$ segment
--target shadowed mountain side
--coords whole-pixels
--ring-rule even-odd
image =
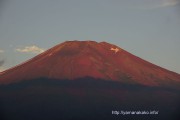
[[[12,120],[16,119],[21,120],[35,120],[39,119],[48,120],[50,119],[57,120],[63,119],[68,120],[76,119],[81,120],[90,120],[94,119],[103,120],[125,119],[129,120],[133,119],[134,120],[138,119],[145,120],[143,119],[154,120],[160,119],[167,120],[178,120],[178,118],[180,107],[179,100],[180,102],[180,91],[176,89],[165,88],[155,87],[149,87],[141,85],[135,84],[129,84],[112,81],[108,81],[100,79],[96,79],[91,77],[87,77],[83,78],[77,79],[73,81],[68,79],[64,80],[60,80],[42,78],[6,85],[0,85],[0,110],[1,120]],[[159,115],[113,115],[112,110],[122,111],[120,110],[129,111],[147,111],[154,110],[159,111]]]
[[[0,73],[0,120],[70,120],[74,119],[91,120],[111,120],[115,119],[136,120],[180,120],[178,117],[180,109],[180,75],[171,71],[165,69],[146,61],[124,50],[117,46],[105,42],[85,41],[67,41],[56,46],[19,65]],[[132,115],[112,114],[112,111],[154,111],[154,110],[159,112],[155,115]]]

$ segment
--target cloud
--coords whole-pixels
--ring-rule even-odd
[[[173,7],[180,4],[180,0],[138,0],[140,1],[136,3],[136,7],[133,8],[144,9],[155,9],[169,7]]]
[[[0,72],[4,72],[2,71],[6,70],[3,66],[2,68],[3,64],[4,66],[5,60],[0,60]]]
[[[5,51],[0,49],[0,53],[5,53],[3,52]]]
[[[5,60],[0,60],[0,68],[5,62]]]
[[[158,7],[165,7],[174,6],[178,4],[179,4],[179,0],[162,0],[161,5]]]
[[[2,67],[4,65],[5,61],[6,60],[0,60],[0,72],[4,71],[5,69],[6,68]]]
[[[34,46],[27,46],[23,48],[17,48],[16,50],[17,52],[26,53],[32,53],[37,54],[41,53],[45,51],[45,49],[37,47],[38,46],[32,45]]]

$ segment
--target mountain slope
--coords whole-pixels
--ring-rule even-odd
[[[88,77],[86,76],[108,80],[117,81],[134,84],[140,84],[150,86],[169,86],[173,85],[174,86],[179,85],[180,81],[180,75],[176,73],[169,71],[158,66],[152,64],[140,58],[133,55],[122,49],[117,46],[104,42],[98,43],[94,41],[67,41],[56,46],[39,55],[24,63],[8,70],[3,72],[0,76],[0,84],[7,84],[17,82],[24,80],[27,80],[39,78],[65,79],[73,80],[77,78]]]

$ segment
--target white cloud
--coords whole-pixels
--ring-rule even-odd
[[[180,2],[177,0],[162,0],[160,7],[165,7],[174,6],[178,4]]]
[[[3,52],[5,51],[0,49],[0,53],[5,53]]]
[[[17,48],[16,51],[23,53],[32,53],[37,54],[41,53],[45,51],[43,48],[40,48],[34,45],[32,46],[27,46],[23,48]]]

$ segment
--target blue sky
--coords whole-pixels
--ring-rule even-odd
[[[86,40],[105,41],[119,46],[135,55],[155,64],[175,72],[180,73],[180,20],[180,0],[8,0],[0,1],[0,71],[4,70],[19,64],[33,57],[47,49],[67,40]]]

